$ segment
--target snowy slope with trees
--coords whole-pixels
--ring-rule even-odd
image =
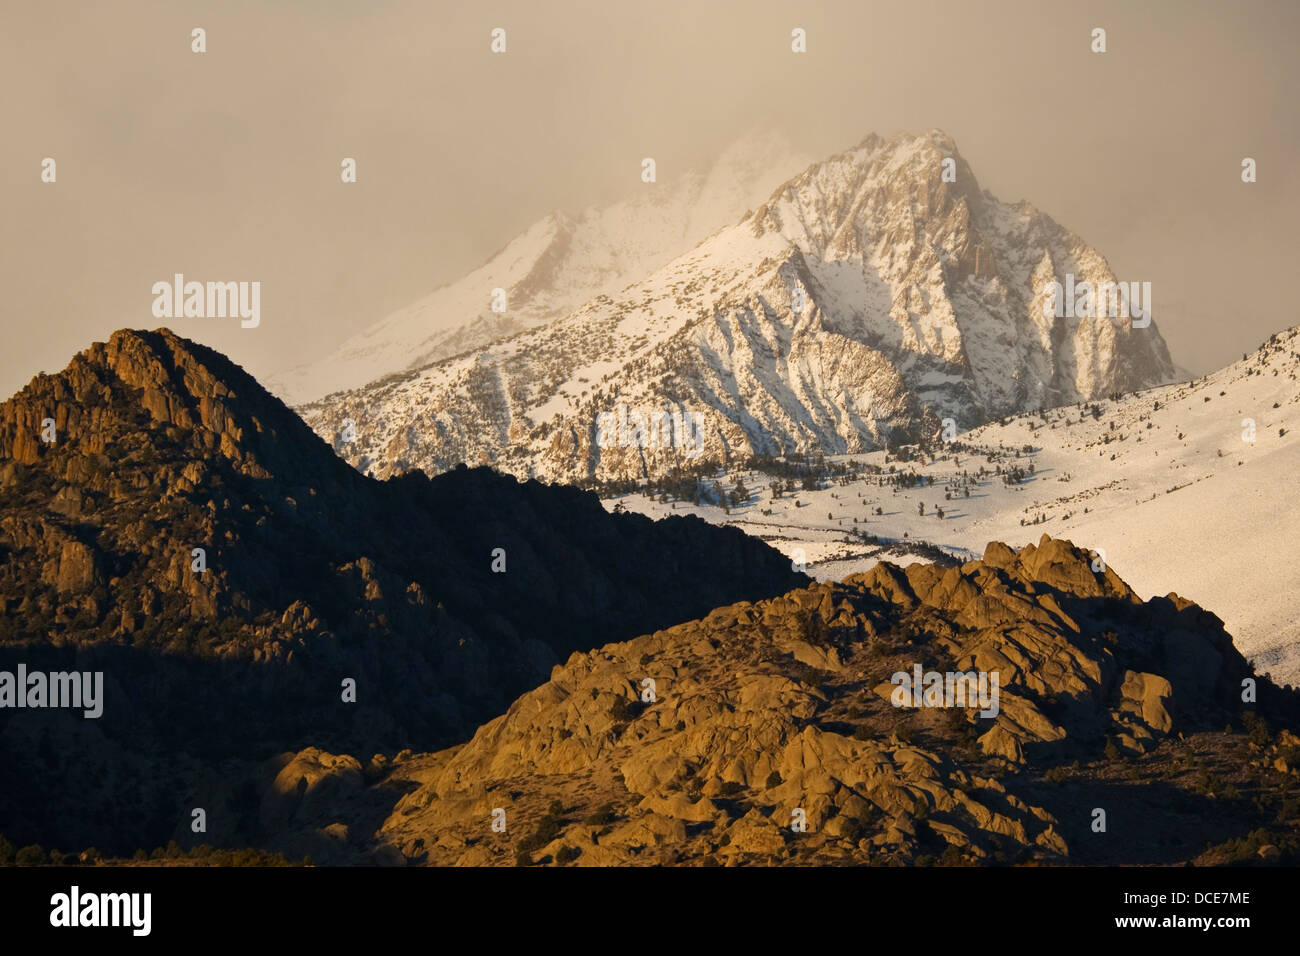
[[[609,497],[606,506],[657,515],[689,511],[767,539],[821,580],[837,580],[881,560],[927,560],[935,556],[926,543],[961,561],[977,555],[994,539],[1021,546],[1049,533],[1095,551],[1144,597],[1175,591],[1220,615],[1241,650],[1280,680],[1300,684],[1300,617],[1295,612],[1300,566],[1290,555],[1300,535],[1300,512],[1291,506],[1300,460],[1300,328],[1278,333],[1252,355],[1202,379],[1010,418],[959,434],[947,445],[937,436],[923,446],[827,460],[816,490],[805,490],[806,477],[774,478],[775,464],[719,472],[700,481],[700,504],[640,493]],[[752,496],[746,502],[720,499],[739,481]]]

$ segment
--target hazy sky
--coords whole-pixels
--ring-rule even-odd
[[[640,158],[655,156],[660,183],[708,160],[755,126],[778,128],[814,156],[839,152],[874,132],[942,128],[951,134],[982,185],[1004,200],[1028,199],[1106,254],[1119,279],[1153,282],[1153,315],[1179,364],[1200,373],[1239,357],[1274,331],[1300,322],[1287,292],[1297,272],[1300,4],[1293,2],[880,2],[777,2],[688,0],[479,3],[308,0],[72,3],[44,0],[0,12],[0,227],[4,346],[0,351],[0,398],[119,328],[163,325],[222,350],[259,377],[322,354],[350,335],[482,262],[547,211],[615,200],[640,187]],[[151,285],[178,272],[198,280],[260,280],[262,324],[242,330],[237,319],[154,319]],[[1258,160],[1258,183],[1242,184],[1239,165],[1246,155]],[[344,156],[358,159],[359,183],[339,183]],[[507,29],[508,53],[489,53],[490,30]],[[1090,30],[1107,29],[1108,53],[1090,53]],[[808,54],[790,53],[792,28],[807,30]],[[190,53],[192,28],[207,30],[207,53]],[[41,183],[41,160],[57,161],[57,184]]]

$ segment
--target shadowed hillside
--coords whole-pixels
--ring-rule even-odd
[[[804,581],[776,551],[736,531],[689,518],[656,523],[639,516],[609,516],[592,494],[465,468],[431,480],[417,473],[387,483],[365,478],[343,463],[297,416],[222,355],[165,331],[121,331],[79,355],[57,376],[40,376],[0,408],[0,665],[104,671],[104,715],[92,721],[61,711],[0,711],[0,742],[7,765],[22,767],[0,799],[0,833],[32,827],[50,843],[50,829],[80,843],[105,840],[95,819],[113,820],[108,832],[139,842],[182,812],[174,803],[221,759],[254,759],[309,744],[366,752],[453,744],[539,682],[568,654],[690,619],[732,600],[770,596]],[[82,812],[64,813],[59,795],[80,788]],[[344,702],[344,679],[356,681],[355,703]]]

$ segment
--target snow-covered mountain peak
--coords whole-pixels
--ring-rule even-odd
[[[1015,412],[1070,403],[1171,381],[1174,369],[1154,321],[1141,326],[1126,316],[1053,316],[1042,308],[1054,283],[1116,283],[1103,256],[1028,204],[1004,204],[984,191],[949,137],[936,129],[920,135],[868,136],[857,147],[808,166],[769,193],[755,212],[631,283],[609,286],[563,316],[412,374],[306,407],[303,414],[329,439],[345,416],[367,426],[355,447],[335,446],[363,469],[386,475],[413,467],[435,472],[464,461],[565,480],[647,474],[682,465],[680,443],[602,445],[596,422],[616,407],[635,406],[652,413],[690,415],[701,424],[699,454],[716,459],[795,452],[854,453],[934,432],[944,418],[966,428]],[[589,264],[599,258],[594,250],[577,259]],[[644,241],[640,231],[620,241]],[[613,236],[613,225],[592,234]]]

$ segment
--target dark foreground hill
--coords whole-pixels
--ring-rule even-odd
[[[103,671],[103,716],[93,720],[69,710],[0,710],[0,833],[55,844],[137,846],[189,820],[192,793],[231,776],[222,765],[310,745],[363,752],[436,749],[464,739],[571,654],[703,615],[718,605],[771,596],[807,581],[778,552],[736,531],[685,518],[656,523],[639,516],[607,514],[593,494],[463,468],[431,480],[418,473],[383,483],[364,477],[342,462],[296,415],[221,354],[164,331],[122,331],[80,354],[58,375],[38,377],[0,409],[0,671]],[[247,793],[228,797],[247,818]]]

